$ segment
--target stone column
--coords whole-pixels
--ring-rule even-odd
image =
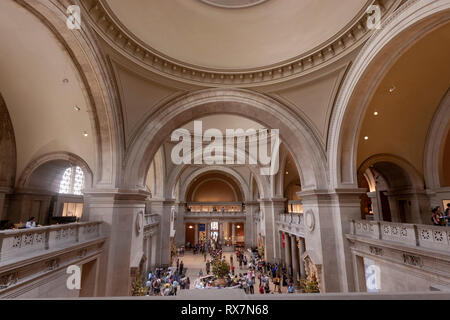
[[[285,239],[285,258],[286,270],[287,270],[289,275],[292,268],[292,252],[291,247],[290,236],[288,233],[284,233]]]
[[[372,203],[372,207],[374,215],[374,221],[383,221],[380,208],[378,200],[378,193],[376,192],[368,192],[367,194],[370,199]]]
[[[300,244],[298,249],[299,251],[299,255],[300,273],[300,278],[302,279],[306,279],[307,275],[306,276],[306,271],[305,264],[303,259],[303,255],[306,250],[305,246],[305,242],[303,238],[299,238],[299,244]]]
[[[156,267],[156,259],[158,240],[157,235],[154,233],[152,233],[151,240],[152,238],[151,246],[152,250],[151,255],[151,263],[152,269]]]
[[[294,281],[294,284],[297,288],[299,285],[299,283],[297,279],[297,275],[299,272],[299,259],[298,261],[299,256],[299,252],[297,246],[297,241],[296,236],[292,235],[291,235],[290,239],[291,245],[292,266],[292,277]]]
[[[102,233],[106,238],[104,249],[104,254],[100,257],[99,271],[98,296],[129,296],[131,292],[132,279],[131,275],[131,271],[136,269],[141,261],[143,253],[143,240],[145,201],[149,194],[139,191],[110,189],[112,190],[85,190],[84,194],[85,206],[89,213],[89,217],[90,221],[104,221],[101,227]]]
[[[186,226],[184,220],[185,207],[185,203],[181,202],[180,202],[176,204],[176,208],[177,216],[176,214],[175,233],[175,243],[177,247],[179,247],[185,244],[185,240],[186,236],[185,232],[186,230]]]
[[[254,221],[254,217],[253,217],[256,213],[259,207],[259,203],[255,201],[250,201],[245,203],[245,209],[246,207],[245,216],[245,225],[244,230],[245,240],[245,247],[248,248],[256,247],[257,244],[255,240],[256,239],[255,235],[256,231],[256,225]]]
[[[198,232],[199,232],[198,228],[198,224],[197,223],[195,224],[194,233],[195,233],[194,236],[195,243],[193,245],[195,246],[198,242],[199,241],[198,236]]]
[[[170,265],[170,257],[171,259],[170,250],[170,219],[172,211],[172,207],[175,203],[175,199],[151,199],[151,207],[152,213],[156,213],[160,216],[159,235],[159,243],[157,257],[157,264],[162,267],[166,267]]]
[[[219,222],[218,233],[218,243],[221,243],[223,239],[223,223],[221,222]]]
[[[148,272],[153,268],[152,263],[152,249],[153,251],[152,245],[153,247],[152,239],[152,235],[149,235],[147,241],[148,248],[147,249],[147,255],[148,259],[147,264],[147,275],[145,276],[148,276]]]
[[[280,253],[280,257],[281,261],[285,263],[286,259],[285,248],[283,248],[283,237],[284,233],[281,231],[279,231],[279,237]]]
[[[345,235],[350,233],[350,221],[360,219],[361,215],[360,201],[362,194],[367,191],[364,189],[337,189],[331,192],[327,190],[310,190],[297,193],[303,200],[306,242],[308,242],[308,251],[313,254],[309,256],[314,258],[313,264],[322,266],[321,282],[320,280],[321,289],[324,293],[333,292],[354,292],[353,264],[348,241]]]
[[[6,195],[8,194],[10,190],[5,188],[1,188],[0,186],[0,221],[3,220],[7,220],[7,211],[6,213],[4,209],[5,205]]]
[[[271,263],[276,263],[281,261],[280,247],[279,242],[278,232],[276,227],[279,214],[284,213],[285,209],[285,203],[286,199],[282,198],[273,198],[269,200],[265,199],[260,200],[260,204],[264,218],[264,225],[263,227],[265,231],[265,250],[266,260]]]
[[[232,245],[236,244],[235,243],[235,224],[233,221],[232,226]]]
[[[211,238],[211,221],[207,221],[206,224],[206,241],[209,245],[209,242]]]

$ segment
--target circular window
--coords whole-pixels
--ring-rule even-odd
[[[224,8],[244,8],[257,5],[266,1],[268,0],[199,0],[201,1],[210,5],[211,5]]]

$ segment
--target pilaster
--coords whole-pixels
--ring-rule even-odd
[[[174,199],[150,199],[152,213],[160,215],[160,221],[159,242],[157,257],[157,264],[163,267],[166,267],[170,265],[170,233],[167,231],[170,230],[170,219],[172,211],[172,207],[176,204]]]
[[[124,190],[113,189],[109,190],[85,190],[84,194],[85,202],[85,206],[88,209],[90,221],[103,221],[103,231],[108,240],[105,242],[105,253],[101,260],[100,266],[99,287],[99,296],[126,296],[130,295],[133,278],[133,274],[132,270],[139,270],[140,263],[144,254],[143,244],[144,224],[145,202],[148,195],[147,193],[135,190]]]

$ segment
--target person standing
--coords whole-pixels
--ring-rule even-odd
[[[179,268],[180,272],[179,270],[180,275],[184,275],[183,274],[184,265],[182,259],[179,266]]]
[[[177,294],[177,289],[179,284],[177,280],[174,280],[172,283],[173,292],[176,297]]]
[[[209,259],[206,263],[206,272],[209,276],[210,270],[210,263]]]
[[[249,278],[247,282],[249,287],[250,294],[254,294],[254,282],[253,278]]]
[[[288,293],[295,293],[295,289],[293,284],[291,281],[288,286]]]
[[[207,251],[205,250],[203,251],[204,261],[206,261],[207,253]]]

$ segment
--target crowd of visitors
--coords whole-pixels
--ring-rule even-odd
[[[282,293],[282,287],[287,287],[286,291],[289,293],[295,293],[295,290],[292,279],[289,278],[287,270],[277,264],[266,263],[255,251],[251,252],[251,256],[250,261],[242,249],[238,249],[235,253],[240,272],[239,274],[235,274],[236,269],[233,254],[229,256],[230,268],[230,273],[225,278],[225,283],[222,287],[243,289],[248,294],[255,294],[255,286],[260,294]],[[212,250],[211,253],[212,260],[207,260],[205,264],[206,275],[210,275],[211,271],[211,266],[214,259],[226,260],[226,257],[221,250]],[[207,276],[202,278],[196,287],[201,288],[207,288],[212,286],[216,278]],[[242,272],[242,269],[248,267],[247,272]],[[200,277],[204,274],[200,271]],[[273,286],[270,285],[272,282]]]
[[[450,226],[450,203],[448,203],[445,212],[442,212],[442,210],[440,206],[433,208],[432,211],[431,222],[432,220],[433,225],[440,226]]]
[[[147,295],[160,296],[177,296],[178,289],[183,290],[190,290],[190,278],[185,276],[185,271],[184,265],[182,260],[177,259],[177,263],[176,270],[174,267],[164,268],[157,268],[152,272],[149,273],[146,281]]]

